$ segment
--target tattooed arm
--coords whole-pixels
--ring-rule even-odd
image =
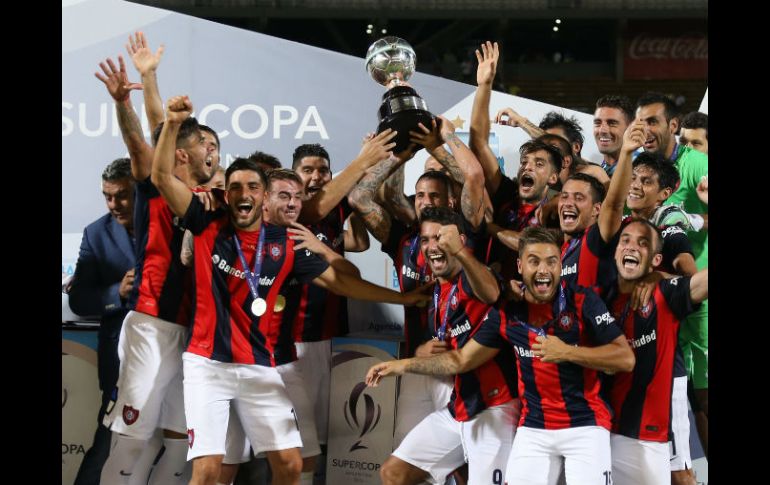
[[[406,359],[388,361],[372,366],[367,373],[365,381],[369,386],[376,386],[382,377],[393,375],[401,375],[407,372],[426,375],[451,375],[460,374],[475,369],[493,358],[501,350],[482,345],[471,339],[461,348],[427,357],[417,357]]]
[[[462,213],[473,229],[477,230],[483,221],[485,209],[484,200],[484,173],[476,157],[471,151],[457,136],[454,132],[454,125],[443,117],[441,126],[442,138],[448,145],[460,168],[465,181],[460,198]]]
[[[442,116],[438,116],[438,122],[433,119],[430,130],[421,123],[417,124],[420,131],[410,131],[411,141],[425,146],[427,150],[449,170],[451,178],[464,181],[460,199],[462,214],[475,231],[480,226],[484,218],[485,205],[484,200],[484,173],[477,159],[467,146],[454,134],[454,124]],[[451,159],[441,154],[438,149],[445,141],[453,155]]]
[[[383,203],[393,215],[397,219],[407,226],[415,224],[417,220],[414,204],[411,204],[404,193],[405,165],[401,164],[385,181],[382,185]]]
[[[124,142],[127,147],[131,161],[132,174],[135,180],[146,180],[151,174],[153,155],[153,149],[145,140],[139,119],[133,108],[130,98],[130,90],[142,88],[140,84],[129,83],[123,58],[119,56],[119,68],[116,67],[112,59],[107,59],[105,63],[101,61],[100,66],[104,74],[94,73],[97,78],[104,83],[109,93],[115,102],[118,122]]]
[[[368,170],[364,176],[353,189],[348,196],[348,201],[351,206],[362,219],[367,229],[382,243],[386,241],[390,232],[392,221],[391,214],[380,205],[375,202],[375,196],[377,189],[392,172],[404,162],[392,156],[383,160]]]

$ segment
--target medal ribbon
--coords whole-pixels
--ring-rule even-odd
[[[443,341],[446,335],[446,327],[451,307],[451,302],[459,283],[459,276],[458,278],[458,282],[452,285],[448,296],[444,314],[442,318],[442,322],[440,327],[437,331],[437,338],[439,341]],[[434,296],[433,300],[434,306],[434,330],[436,327],[436,318],[440,311],[439,301],[440,291],[440,285],[438,281],[434,287]]]
[[[256,251],[256,256],[253,271],[250,271],[249,267],[245,259],[240,243],[236,233],[233,233],[233,240],[244,270],[244,275],[254,300],[255,299],[259,298],[259,282],[263,257],[262,251],[263,249],[265,238],[265,227],[263,224],[260,228],[259,240]]]

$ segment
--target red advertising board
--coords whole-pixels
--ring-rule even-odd
[[[651,21],[645,22],[629,22],[628,29],[624,38],[624,79],[706,79],[708,75],[708,36],[705,24],[701,26],[687,23]]]

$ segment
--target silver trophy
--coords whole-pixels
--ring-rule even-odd
[[[409,130],[419,131],[418,122],[429,128],[434,117],[428,110],[427,104],[407,82],[415,70],[416,56],[414,50],[405,40],[392,36],[377,40],[369,48],[366,55],[366,68],[373,80],[389,89],[383,96],[383,101],[378,112],[379,125],[377,131],[379,133],[389,128],[396,130],[398,134],[394,139],[396,145],[393,150],[396,154],[409,147]]]

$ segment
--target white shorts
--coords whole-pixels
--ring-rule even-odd
[[[187,417],[189,446],[188,460],[201,456],[224,455],[226,450],[226,435],[231,405],[237,413],[254,452],[301,448],[302,444],[294,410],[278,371],[272,367],[244,364],[224,363],[186,352],[183,355],[185,407]]]
[[[407,373],[400,377],[400,383],[396,411],[396,424],[394,434],[393,447],[397,448],[409,432],[431,413],[446,408],[451,396],[453,388],[453,376],[432,376]]]
[[[394,456],[429,473],[431,483],[443,484],[447,475],[458,467],[467,462],[469,466],[468,484],[501,484],[505,482],[504,472],[515,433],[520,411],[520,403],[517,398],[504,404],[486,409],[467,422],[456,421],[446,408],[433,412],[418,424],[404,439],[400,446],[393,452]]]
[[[316,427],[315,416],[316,416],[312,400],[308,397],[306,382],[300,369],[301,359],[293,362],[281,365],[276,367],[281,378],[284,383],[289,397],[293,405],[298,422],[300,432],[303,445],[301,450],[301,456],[305,458],[317,456],[321,453]],[[327,400],[326,408],[328,412],[328,401]],[[328,399],[328,388],[326,395]]]
[[[671,485],[671,475],[668,463],[668,443],[635,439],[618,434],[612,433],[610,437],[612,461],[612,476],[613,482],[619,485],[627,484],[642,485]]]
[[[318,409],[324,407],[328,416],[329,404],[329,393],[328,384],[329,372],[326,372],[326,405],[320,404],[314,408],[313,403],[322,403],[322,397],[316,395],[317,400],[311,400],[307,393],[311,390],[318,392],[323,392],[323,386],[318,386],[316,381],[311,381],[317,385],[309,386],[304,376],[308,373],[321,377],[324,373],[323,368],[315,368],[311,365],[301,365],[308,356],[306,355],[301,359],[290,363],[276,366],[293,405],[299,424],[299,432],[302,439],[302,448],[300,452],[303,458],[308,458],[322,454],[318,438],[317,424],[314,419],[318,414]],[[230,421],[227,428],[227,439],[224,464],[246,463],[249,459],[249,449],[251,445],[236,414],[230,411]],[[323,345],[306,346],[306,344],[298,344],[309,350],[312,358],[323,354]],[[311,342],[315,344],[330,344],[327,348],[331,353],[331,341],[327,340],[322,342]]]
[[[687,470],[692,469],[692,462],[690,452],[690,424],[688,412],[687,376],[674,377],[672,397],[672,420],[673,440],[669,442],[669,447],[670,471],[676,471]]]
[[[316,342],[295,343],[298,361],[295,362],[305,384],[306,395],[310,402],[314,404],[310,409],[314,411],[314,420],[318,443],[327,444],[331,363],[331,340],[323,340]],[[302,443],[306,443],[304,433]],[[302,430],[302,421],[300,424]]]
[[[240,464],[250,461],[251,447],[235,408],[231,405],[229,414],[227,431],[226,434],[225,453],[222,464]]]
[[[601,426],[581,426],[581,427],[553,430],[538,429],[529,427],[518,427],[505,474],[508,485],[546,485],[556,483],[560,474],[563,456],[565,471],[566,483],[570,485],[597,484],[611,484],[611,459],[609,431]]]
[[[139,312],[131,311],[125,317],[119,338],[118,351],[120,362],[116,401],[108,404],[102,424],[114,431],[138,439],[149,439],[157,427],[185,434],[187,430],[182,387],[182,355],[188,331],[186,327]]]

